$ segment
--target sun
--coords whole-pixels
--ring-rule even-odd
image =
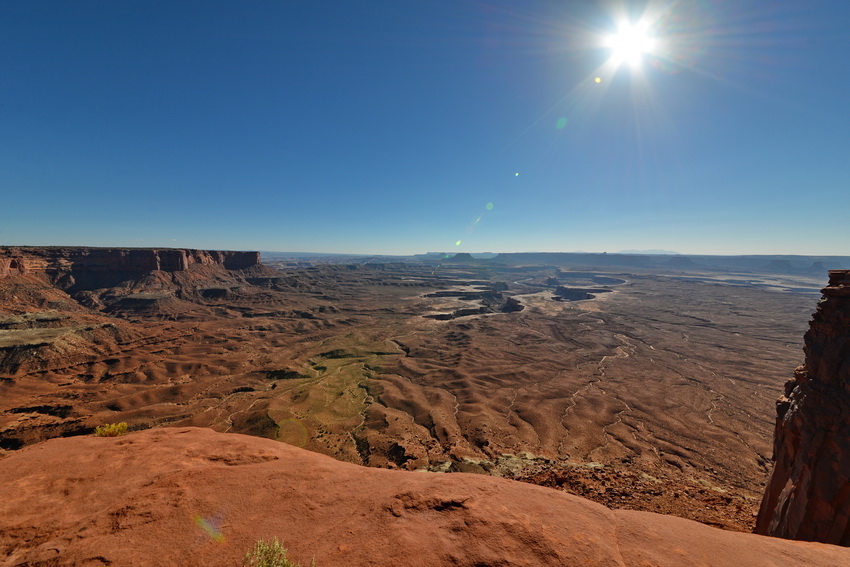
[[[642,23],[633,24],[629,23],[623,23],[618,26],[617,32],[606,38],[606,46],[612,49],[611,62],[617,65],[627,63],[633,67],[639,67],[643,61],[644,55],[652,53],[656,46],[656,39],[649,34],[648,26]]]

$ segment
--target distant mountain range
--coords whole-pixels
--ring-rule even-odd
[[[678,252],[660,249],[646,249],[638,250],[632,249],[634,250],[622,250],[615,253],[620,254],[627,254],[650,255],[678,255]]]

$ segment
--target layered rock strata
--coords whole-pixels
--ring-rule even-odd
[[[100,285],[102,281],[155,271],[172,272],[184,271],[194,265],[209,266],[220,266],[229,270],[247,269],[260,264],[260,252],[226,251],[213,251],[189,249],[54,247],[0,247],[0,277],[16,275],[45,275],[54,284],[64,288],[75,287],[86,287],[89,280]]]
[[[146,336],[151,341],[162,332],[154,326],[143,331],[128,324],[125,319],[143,317],[156,320],[196,319],[203,320],[209,317],[225,298],[236,302],[246,296],[257,302],[258,293],[268,300],[268,294],[248,282],[248,277],[273,277],[279,273],[261,266],[258,252],[207,251],[202,250],[63,247],[0,247],[0,382],[34,372],[50,372],[80,364],[119,359],[118,354],[132,352],[132,345]]]
[[[805,338],[805,364],[796,369],[794,379],[786,384],[785,393],[777,403],[777,417],[774,445],[774,467],[767,486],[757,521],[756,533],[792,539],[822,542],[850,546],[850,270],[834,270],[829,272],[829,280]]]

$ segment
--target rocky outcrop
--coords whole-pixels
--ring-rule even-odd
[[[134,340],[128,326],[118,322],[116,318],[179,319],[208,317],[223,299],[238,300],[264,293],[247,282],[249,277],[271,277],[279,273],[259,264],[259,252],[204,251],[200,250],[61,247],[0,247],[0,380],[33,372],[54,372],[60,369],[110,358],[128,348],[128,341]]]
[[[226,251],[212,251],[188,249],[53,247],[0,247],[0,277],[25,274],[44,275],[55,285],[64,289],[92,289],[98,287],[107,287],[121,281],[154,271],[173,272],[185,271],[193,266],[220,266],[228,270],[241,270],[260,265],[260,252]]]
[[[22,257],[10,254],[8,256],[0,257],[0,277],[15,275],[23,275],[26,271],[25,265]]]
[[[471,254],[467,253],[458,253],[447,259],[446,261],[450,262],[463,263],[474,263],[476,260]]]
[[[314,558],[317,565],[350,567],[382,565],[474,567],[512,565],[559,566],[565,565],[678,567],[685,565],[754,567],[772,565],[838,566],[850,564],[850,550],[828,545],[787,541],[719,530],[692,521],[645,512],[615,510],[563,492],[509,480],[471,474],[441,474],[364,468],[271,440],[193,428],[157,428],[112,439],[90,436],[51,440],[0,458],[0,564],[9,566],[154,565],[238,565],[258,539],[281,538],[292,559],[305,566]]]
[[[829,272],[829,285],[822,290],[823,295],[805,338],[805,364],[796,369],[794,379],[786,384],[785,393],[777,403],[777,418],[774,443],[774,468],[769,480],[757,520],[756,532],[765,535],[850,546],[850,270],[834,270]]]
[[[560,301],[577,301],[590,299],[594,299],[597,294],[610,292],[612,290],[605,288],[570,288],[563,286],[558,286],[555,291],[555,296],[553,299]]]
[[[505,302],[505,304],[500,308],[501,312],[506,313],[521,311],[525,308],[516,298],[512,297],[508,297]]]
[[[508,286],[503,282],[496,282],[492,285],[487,282],[465,282],[469,284],[477,283],[479,287],[476,291],[458,290],[445,290],[427,294],[423,297],[430,298],[456,298],[463,301],[480,301],[481,305],[477,307],[465,307],[456,309],[450,313],[428,314],[422,316],[426,318],[441,320],[451,320],[457,318],[498,312],[509,313],[523,310],[524,306],[515,298],[503,294],[500,290],[506,290]]]

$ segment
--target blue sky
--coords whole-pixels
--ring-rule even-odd
[[[196,248],[406,254],[434,251],[615,251],[625,249],[668,249],[690,254],[850,254],[850,65],[850,1],[718,0],[647,2],[429,0],[192,2],[34,1],[0,3],[0,244],[192,247]],[[606,40],[623,21],[647,21],[654,46],[638,66],[612,64]]]

